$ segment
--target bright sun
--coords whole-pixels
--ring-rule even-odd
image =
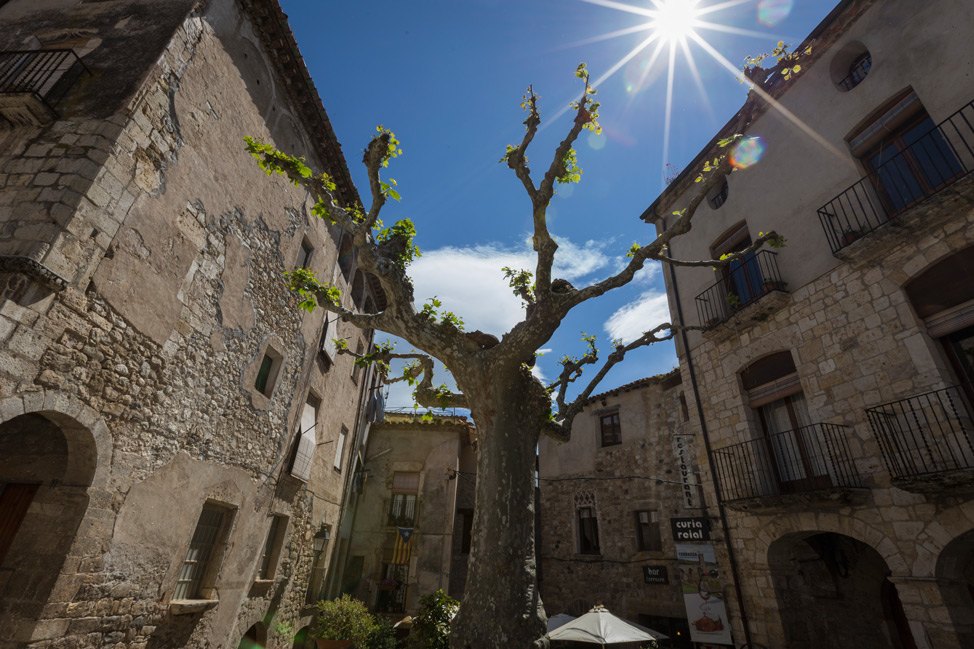
[[[656,7],[650,10],[653,20],[652,29],[661,39],[672,42],[680,41],[693,34],[700,11],[697,6],[699,0],[651,0]]]

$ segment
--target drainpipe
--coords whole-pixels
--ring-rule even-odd
[[[680,330],[681,338],[685,352],[685,357],[694,399],[697,411],[709,466],[713,480],[716,499],[734,584],[736,596],[739,604],[742,625],[744,630],[746,647],[753,647],[747,614],[739,577],[738,569],[732,544],[725,510],[722,504],[721,491],[714,462],[709,436],[696,379],[688,342],[686,330]],[[682,306],[680,301],[676,278],[675,268],[672,264],[668,264],[670,273],[671,284],[678,317],[681,324],[684,322]]]

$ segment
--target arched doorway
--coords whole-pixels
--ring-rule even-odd
[[[942,596],[958,638],[958,647],[974,647],[974,529],[954,539],[945,547],[938,558],[936,569],[936,576],[940,585]]]
[[[267,642],[267,633],[265,625],[261,622],[257,622],[248,629],[238,645],[238,649],[265,649]]]
[[[19,416],[0,424],[0,570],[11,573],[6,582],[10,587],[0,589],[0,626],[17,629],[16,642],[28,641],[33,630],[32,624],[23,624],[24,620],[36,621],[51,593],[88,506],[88,489],[95,472],[97,455],[93,438],[89,431],[70,418],[58,413],[32,413]],[[15,616],[18,624],[10,624]]]
[[[302,628],[295,634],[293,642],[292,649],[314,649],[315,645],[315,641],[311,633],[310,625]]]
[[[787,647],[791,649],[916,649],[894,584],[889,581],[890,570],[882,557],[875,549],[853,538],[840,534],[811,532],[785,536],[770,545],[768,559]]]

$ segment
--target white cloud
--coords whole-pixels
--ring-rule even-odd
[[[670,316],[666,294],[655,290],[651,290],[641,294],[638,300],[619,309],[609,317],[604,326],[604,330],[614,339],[620,339],[627,343],[637,338],[644,332],[650,330],[660,324],[669,320]]]
[[[491,245],[462,248],[448,247],[427,251],[410,266],[409,273],[413,280],[418,305],[434,295],[443,302],[442,310],[455,312],[464,321],[466,331],[481,330],[500,336],[524,318],[521,300],[514,295],[501,271],[503,267],[533,270],[536,264],[535,254],[528,244],[513,248]],[[553,271],[554,277],[564,278],[576,283],[609,265],[609,257],[603,252],[604,242],[588,241],[581,245],[560,238]]]

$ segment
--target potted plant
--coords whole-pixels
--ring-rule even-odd
[[[394,590],[398,586],[398,582],[394,579],[389,578],[379,581],[379,590]]]
[[[862,236],[862,232],[857,229],[847,229],[843,231],[840,240],[841,246],[846,246],[850,244]]]
[[[376,622],[363,603],[346,594],[329,601],[320,601],[316,603],[317,613],[313,633],[318,649],[349,649],[365,646],[366,641],[376,626]]]
[[[780,281],[769,279],[765,279],[762,285],[762,294],[766,294],[776,290],[783,290],[785,283]]]

